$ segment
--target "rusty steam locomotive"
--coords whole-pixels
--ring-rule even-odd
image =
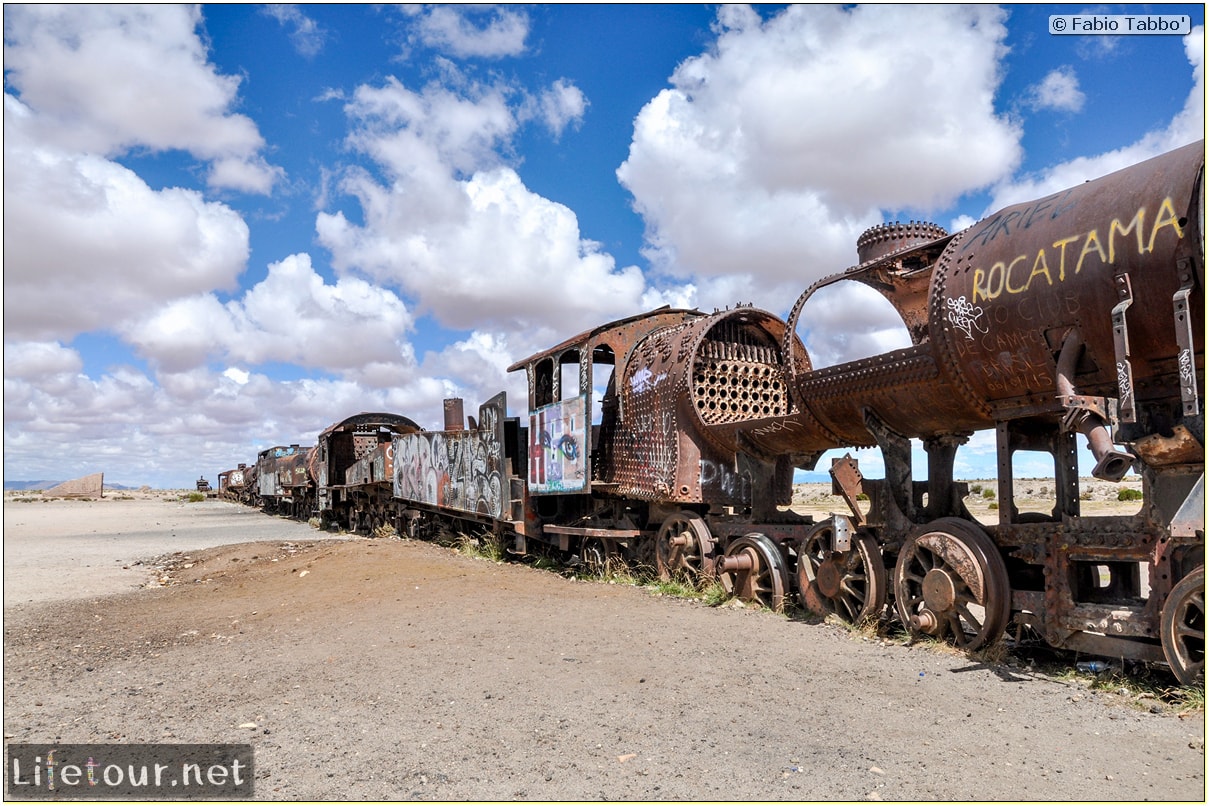
[[[733,594],[778,609],[790,598],[853,622],[881,615],[889,605],[908,630],[976,650],[1009,633],[1088,654],[1166,663],[1184,684],[1199,678],[1204,668],[1204,141],[1036,201],[1009,207],[954,235],[929,224],[875,226],[858,240],[858,265],[813,284],[784,319],[747,306],[712,313],[664,308],[597,327],[511,366],[529,380],[526,417],[510,416],[503,392],[482,405],[468,423],[460,400],[446,401],[444,431],[426,431],[402,415],[361,413],[323,430],[315,447],[281,446],[219,476],[222,494],[294,516],[317,517],[363,532],[386,524],[415,537],[448,520],[493,534],[519,556],[545,546],[599,565],[614,559],[646,564],[665,577],[717,578]],[[912,346],[853,362],[815,370],[796,329],[815,291],[842,280],[860,281],[881,293],[903,317]],[[849,510],[818,521],[790,510],[794,469],[813,469],[825,451],[876,447],[884,461],[885,478],[865,479],[851,456],[832,461],[831,477]],[[998,461],[998,524],[982,525],[966,509],[967,484],[953,478],[957,448],[978,431],[994,431]],[[1086,439],[1098,478],[1117,481],[1132,470],[1142,478],[1143,503],[1135,516],[1081,516],[1077,444]],[[1052,502],[1032,512],[1017,494],[1012,464],[1022,450],[1052,461]],[[913,480],[912,439],[923,443],[927,480]]]

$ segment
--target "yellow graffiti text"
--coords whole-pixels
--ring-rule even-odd
[[[986,269],[976,267],[973,272],[972,304],[996,299],[1004,294],[1015,295],[1026,293],[1041,277],[1049,288],[1067,279],[1069,261],[1073,263],[1072,276],[1081,273],[1090,255],[1098,259],[1102,265],[1112,265],[1116,262],[1119,238],[1123,253],[1130,253],[1128,236],[1133,235],[1136,242],[1136,254],[1143,255],[1153,251],[1161,230],[1171,227],[1177,239],[1183,238],[1184,230],[1171,198],[1164,198],[1146,239],[1146,208],[1142,206],[1126,224],[1119,218],[1113,218],[1107,229],[1107,238],[1103,240],[1098,229],[1066,237],[1053,242],[1050,247],[1042,247],[1034,254],[1021,254],[1009,261],[998,261]],[[1056,281],[1051,268],[1051,260],[1047,249],[1057,250],[1057,276]],[[1080,245],[1076,257],[1074,245]]]

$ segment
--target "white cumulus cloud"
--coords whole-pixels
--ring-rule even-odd
[[[1031,108],[1038,109],[1051,109],[1067,112],[1079,112],[1083,107],[1086,98],[1079,86],[1078,78],[1071,66],[1065,65],[1051,71],[1036,85],[1028,90],[1026,101]]]
[[[708,51],[679,65],[669,87],[649,102],[637,118],[629,156],[617,172],[647,224],[647,255],[659,270],[696,281],[707,305],[736,301],[711,296],[709,278],[751,277],[748,294],[723,281],[720,286],[782,314],[797,290],[854,262],[856,235],[882,221],[882,209],[942,209],[962,194],[1000,180],[1020,161],[1019,129],[994,110],[1006,33],[1003,10],[989,6],[813,6],[791,6],[764,22],[746,6],[724,6],[719,12],[716,42]],[[897,48],[886,43],[922,43]]]
[[[319,241],[331,251],[333,265],[343,273],[358,273],[403,291],[422,313],[432,313],[444,326],[490,331],[516,345],[558,333],[560,339],[603,320],[636,312],[647,286],[638,267],[616,268],[613,258],[580,232],[577,218],[571,209],[531,192],[500,156],[521,124],[504,88],[494,85],[469,85],[458,92],[434,85],[415,92],[392,78],[379,87],[360,87],[347,110],[355,126],[349,144],[373,159],[379,174],[364,169],[347,172],[340,186],[359,203],[360,215],[338,210],[317,216]]]
[[[202,294],[173,301],[161,309],[124,327],[123,334],[144,356],[166,371],[177,372],[201,366],[213,358],[251,365],[280,362],[336,373],[361,372],[367,364],[398,365],[405,369],[415,364],[410,345],[403,338],[414,327],[411,314],[395,294],[354,277],[345,277],[330,285],[312,269],[309,256],[299,253],[269,266],[268,276],[238,299],[222,304],[214,294]]]
[[[24,104],[37,112],[31,123],[33,136],[40,144],[69,151],[83,151],[111,157],[139,147],[155,150],[181,149],[212,163],[211,185],[267,194],[283,172],[268,164],[260,154],[265,144],[252,119],[234,112],[240,78],[221,75],[207,59],[207,49],[196,31],[201,21],[200,7],[184,5],[22,5],[5,6],[5,83],[16,90]]]
[[[234,289],[249,253],[249,230],[242,218],[226,205],[205,200],[201,192],[179,188],[152,189],[133,171],[97,155],[59,149],[39,143],[31,127],[31,111],[14,97],[5,95],[5,203],[4,207],[5,337],[69,339],[84,331],[112,328],[167,300],[215,289]]]
[[[501,6],[479,6],[435,5],[415,9],[411,12],[417,15],[418,38],[427,46],[442,50],[457,57],[481,57],[494,58],[518,55],[524,51],[530,23],[527,13],[522,10]]]

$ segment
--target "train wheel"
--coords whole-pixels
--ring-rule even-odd
[[[661,527],[656,538],[656,567],[661,579],[684,578],[694,582],[712,576],[714,572],[714,544],[708,528],[702,519],[690,512],[681,512],[668,518]]]
[[[1190,685],[1204,672],[1205,650],[1205,570],[1202,565],[1186,575],[1174,588],[1164,604],[1161,617],[1161,636],[1163,649],[1169,666],[1182,685]]]
[[[644,536],[637,539],[632,545],[635,572],[644,577],[657,574],[657,553],[654,538]]]
[[[581,549],[581,560],[588,573],[594,576],[603,577],[607,574],[610,556],[604,541],[598,538],[589,538],[583,541]]]
[[[725,556],[719,558],[716,565],[719,580],[727,592],[744,601],[756,602],[776,612],[783,611],[788,583],[788,574],[785,560],[776,544],[765,535],[753,533],[733,541],[728,547]]]
[[[900,553],[894,576],[894,589],[898,614],[912,635],[926,634],[942,639],[947,638],[963,650],[974,650],[992,643],[1002,635],[1010,616],[1011,594],[1006,569],[996,547],[989,537],[974,525],[957,518],[944,518],[929,524],[907,540]]]
[[[847,553],[831,551],[834,528],[831,521],[827,520],[815,526],[798,547],[797,579],[803,603],[815,613],[834,613],[848,623],[856,624],[880,614],[886,603],[888,579],[880,550],[872,537],[866,534],[856,534]]]

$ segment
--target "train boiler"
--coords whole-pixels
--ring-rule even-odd
[[[858,266],[814,284],[791,310],[785,341],[793,414],[779,420],[751,423],[746,438],[765,452],[843,446],[878,446],[885,461],[886,478],[874,484],[850,466],[837,484],[852,499],[863,490],[872,499],[866,513],[855,506],[841,530],[824,523],[814,543],[799,548],[798,572],[804,597],[825,606],[850,577],[880,595],[892,591],[899,617],[915,633],[946,637],[971,648],[993,641],[1008,627],[1041,636],[1050,645],[1115,657],[1167,661],[1182,680],[1203,670],[1204,504],[1204,274],[1202,141],[1034,202],[1009,207],[952,236],[929,225],[888,225],[863,235]],[[819,288],[851,279],[879,290],[899,311],[914,343],[909,348],[814,371],[805,355],[788,349],[807,301]],[[964,510],[964,487],[953,480],[954,453],[974,432],[993,429],[997,445],[999,524],[982,527]],[[1142,477],[1144,501],[1133,517],[1081,517],[1076,439],[1085,440],[1095,459],[1094,476],[1115,482],[1132,470]],[[1022,511],[1017,503],[1015,462],[1020,451],[1040,455],[1052,466],[1052,503],[1042,511]],[[921,439],[929,460],[925,482],[913,481],[910,438]]]

